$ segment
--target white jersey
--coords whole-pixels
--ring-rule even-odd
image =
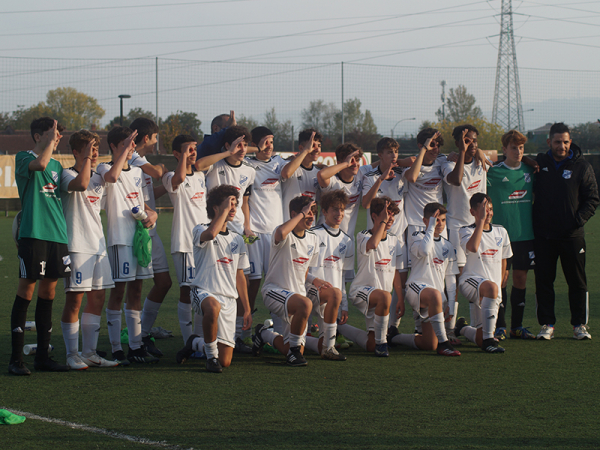
[[[443,182],[442,167],[446,160],[446,156],[440,155],[436,159],[431,166],[422,165],[417,180],[413,183],[408,183],[408,187],[405,206],[405,213],[408,221],[408,225],[419,226],[423,226],[423,214],[425,205],[435,202],[443,204]]]
[[[291,177],[283,181],[282,187],[283,193],[283,210],[284,222],[290,220],[289,204],[292,199],[300,195],[309,197],[318,202],[319,193],[320,189],[317,178],[317,174],[319,170],[314,164],[310,170],[301,165],[291,176]]]
[[[156,206],[154,193],[153,188],[153,180],[151,176],[147,174],[142,171],[144,179],[144,197],[148,205],[152,210],[156,211]],[[141,157],[135,150],[129,163],[130,165],[142,168],[143,165],[150,164],[145,157]],[[157,235],[157,228],[155,227],[149,230],[150,236]]]
[[[463,173],[462,181],[460,186],[453,186],[448,183],[448,175],[455,169],[456,162],[446,161],[442,168],[444,183],[447,199],[447,224],[449,228],[459,228],[471,224],[474,218],[470,213],[470,208],[469,201],[472,195],[479,192],[486,193],[486,171],[474,160],[469,163],[465,163]]]
[[[344,217],[340,225],[340,229],[349,235],[354,236],[356,224],[360,207],[360,202],[362,191],[362,177],[358,173],[351,182],[344,182],[337,174],[329,179],[329,185],[325,188],[320,188],[323,193],[334,190],[343,190],[349,196],[349,202],[346,207]]]
[[[426,233],[422,231],[418,231],[413,234],[412,239],[413,243],[410,249],[411,265],[411,271],[406,284],[412,283],[423,283],[431,285],[444,296],[445,281],[445,277],[449,275],[453,276],[459,274],[455,250],[453,246],[448,240],[441,236],[437,238],[433,238],[433,246],[432,251],[425,255],[419,252],[422,243]]]
[[[256,170],[245,161],[236,166],[229,164],[226,159],[222,159],[209,168],[206,177],[206,182],[207,192],[213,188],[222,185],[230,185],[235,187],[240,193],[239,202],[234,220],[228,223],[228,228],[240,234],[244,234],[244,215],[242,209],[243,197],[250,195],[255,178]]]
[[[93,171],[86,191],[69,191],[68,186],[80,173],[74,168],[69,168],[62,171],[60,184],[63,209],[67,225],[68,243],[69,252],[96,255],[106,255],[106,245],[100,213],[101,209],[101,201],[104,191],[105,182],[99,174]]]
[[[333,229],[324,224],[311,229],[317,237],[318,247],[318,259],[317,266],[309,268],[309,272],[317,278],[327,281],[335,288],[339,289],[345,294],[345,283],[344,279],[345,271],[354,269],[354,243],[352,238],[340,229]]]
[[[393,169],[395,176],[392,180],[384,180],[379,187],[376,197],[387,196],[393,200],[400,210],[399,214],[395,216],[394,223],[389,231],[402,239],[403,234],[406,229],[408,224],[405,212],[405,197],[407,189],[407,183],[403,175],[406,170],[405,168],[395,167]],[[369,192],[377,180],[381,177],[382,173],[379,166],[364,175],[362,182],[362,192],[364,197]],[[367,228],[372,229],[373,225],[369,209],[367,212]]]
[[[133,217],[131,211],[135,206],[139,206],[140,210],[144,210],[145,201],[144,194],[144,180],[143,173],[139,167],[129,166],[129,168],[122,170],[115,184],[106,182],[105,186],[106,200],[107,226],[107,240],[108,246],[121,245],[132,246],[137,221]],[[112,162],[99,164],[97,168],[98,174],[102,176],[103,180],[105,175],[113,166]]]
[[[467,243],[471,237],[475,229],[475,224],[460,228],[460,243],[466,254],[466,263],[459,281],[461,283],[466,279],[472,276],[485,278],[497,284],[498,288],[498,296],[501,296],[501,288],[503,276],[502,265],[502,260],[512,257],[512,253],[510,241],[508,234],[505,228],[500,225],[492,225],[490,230],[483,232],[479,247],[476,253],[469,252],[466,248]]]
[[[283,223],[282,190],[281,175],[281,171],[287,162],[277,154],[267,161],[260,160],[255,157],[247,157],[246,160],[255,170],[255,178],[252,190],[252,194],[249,199],[249,204],[251,228],[254,232],[263,234],[270,233],[278,226]]]
[[[169,172],[163,175],[162,182],[169,195],[172,204],[174,208],[171,232],[171,253],[181,252],[190,254],[193,250],[193,238],[192,231],[196,225],[209,222],[206,205],[206,190],[205,177],[203,173],[192,169],[194,173],[186,176],[185,180],[174,191],[171,181],[176,172]]]
[[[193,240],[194,250],[195,276],[192,281],[192,286],[209,292],[213,294],[234,299],[238,298],[237,285],[237,271],[248,269],[249,265],[246,246],[241,235],[230,230],[218,234],[213,240],[201,242],[201,234],[210,226],[206,224],[199,224],[193,230]]]
[[[263,291],[268,288],[282,288],[301,295],[306,296],[305,286],[306,276],[309,267],[317,267],[319,252],[317,237],[312,231],[307,230],[302,238],[295,235],[294,232],[290,232],[285,239],[275,245],[276,230],[274,230],[271,239],[271,247],[269,264],[269,268],[264,282]]]
[[[356,239],[356,249],[358,265],[358,270],[350,288],[350,297],[354,297],[357,289],[362,286],[369,286],[389,292],[391,292],[396,269],[402,262],[402,247],[400,242],[394,234],[388,232],[386,238],[381,240],[376,249],[366,250],[368,240],[372,237],[371,230],[364,230],[357,234]]]

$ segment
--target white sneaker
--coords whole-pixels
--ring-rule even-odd
[[[537,336],[537,339],[542,340],[549,340],[553,338],[554,336],[554,327],[549,325],[543,325],[540,331]]]
[[[78,355],[72,355],[74,356],[69,356],[67,359],[67,365],[73,370],[83,370],[88,369],[88,365],[84,363]]]
[[[573,328],[573,335],[574,339],[581,340],[590,340],[591,336],[587,330],[587,326],[585,325],[579,325],[579,326]]]
[[[81,356],[80,359],[86,364],[90,367],[115,367],[119,365],[118,361],[110,361],[103,358],[96,354],[93,354],[87,357]]]

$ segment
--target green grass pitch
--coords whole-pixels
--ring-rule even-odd
[[[587,227],[587,268],[591,308],[590,326],[593,340],[579,342],[572,339],[566,286],[559,268],[557,279],[557,311],[556,338],[550,342],[506,340],[504,355],[485,354],[470,343],[462,345],[460,358],[443,358],[432,353],[400,348],[392,348],[390,358],[379,359],[355,347],[345,351],[349,361],[339,363],[320,360],[317,355],[308,354],[308,368],[285,367],[282,356],[268,354],[260,358],[235,356],[232,366],[219,375],[206,373],[203,360],[176,365],[175,354],[183,345],[177,319],[178,288],[175,282],[159,314],[157,325],[174,331],[176,338],[156,341],[166,356],[156,365],[62,373],[34,373],[29,377],[10,377],[6,371],[10,354],[10,313],[17,286],[18,264],[10,230],[14,214],[0,218],[0,278],[1,282],[0,323],[0,357],[5,365],[0,375],[0,406],[164,443],[167,448],[224,449],[398,449],[595,449],[600,448],[600,398],[598,338],[600,283],[599,275],[600,221],[594,217]],[[0,427],[0,449],[80,448],[84,449],[153,448],[146,445],[29,418],[21,425]],[[65,296],[59,283],[54,309],[53,356],[63,363],[65,356],[59,321]],[[524,324],[537,334],[533,277],[530,273]],[[160,214],[158,231],[169,250],[171,214]],[[99,348],[110,351],[104,316]],[[266,320],[268,313],[259,298],[255,321]],[[365,326],[361,315],[351,307],[350,324]],[[401,324],[401,332],[410,332],[414,326],[409,313]],[[459,315],[468,315],[468,304],[462,298]],[[364,210],[357,229],[365,226]],[[151,282],[145,281],[144,294],[151,288]],[[25,342],[36,342],[33,332]],[[33,321],[34,304],[27,317]],[[31,368],[33,357],[25,357]]]

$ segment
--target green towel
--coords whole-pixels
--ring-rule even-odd
[[[12,413],[9,411],[4,409],[0,409],[0,424],[12,425],[13,424],[19,424],[25,421],[27,417],[17,415]]]
[[[148,229],[145,228],[139,220],[136,224],[136,229],[134,237],[133,248],[133,252],[137,260],[139,265],[143,267],[147,267],[150,265],[152,258],[151,254],[152,252],[152,243],[151,238],[149,235]]]

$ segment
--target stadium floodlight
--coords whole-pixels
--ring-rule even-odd
[[[416,120],[416,118],[414,117],[412,118],[407,118],[399,120],[394,126],[391,130],[391,137],[393,140],[394,136],[394,131],[397,125],[402,122],[405,121],[409,121]]]

